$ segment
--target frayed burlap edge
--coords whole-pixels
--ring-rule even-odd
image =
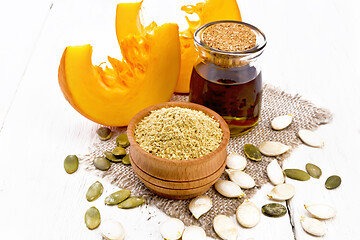
[[[149,191],[145,186],[136,176],[132,170],[131,166],[120,164],[112,164],[111,168],[107,171],[100,171],[94,168],[93,163],[93,159],[98,156],[103,156],[103,152],[107,150],[111,150],[116,146],[115,139],[118,134],[126,131],[126,128],[111,128],[115,133],[111,139],[105,142],[99,140],[91,147],[89,154],[81,158],[81,164],[85,165],[85,169],[107,180],[118,187],[131,190],[133,195],[142,196],[146,198],[146,204],[150,204],[154,205],[170,216],[181,219],[187,225],[197,225],[202,227],[206,231],[207,235],[216,238],[218,238],[212,227],[212,220],[217,214],[233,215],[238,207],[244,200],[252,197],[261,186],[269,181],[266,172],[266,166],[274,158],[264,156],[261,162],[256,162],[248,160],[245,171],[253,177],[256,183],[256,187],[245,191],[247,197],[239,199],[234,199],[226,198],[217,193],[213,187],[205,194],[212,199],[213,205],[210,211],[203,215],[197,220],[193,217],[188,209],[189,200],[172,200],[163,198],[156,195]],[[262,107],[260,120],[257,126],[251,131],[241,136],[231,138],[227,148],[227,152],[236,152],[244,156],[242,149],[245,143],[250,143],[256,146],[265,141],[278,141],[291,146],[294,150],[301,142],[297,135],[298,131],[301,129],[315,130],[319,125],[329,123],[332,118],[331,112],[325,109],[316,107],[309,101],[302,99],[300,95],[291,95],[275,87],[265,85],[263,91]],[[275,131],[271,129],[270,123],[273,118],[285,114],[293,114],[293,122],[289,127],[281,131]],[[187,101],[189,96],[183,95],[174,95],[170,101]],[[290,156],[290,151],[276,158],[281,166],[282,161]],[[225,173],[220,177],[223,179],[228,179]]]

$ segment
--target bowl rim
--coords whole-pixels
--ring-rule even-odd
[[[144,155],[161,163],[169,165],[186,166],[197,164],[201,164],[207,161],[211,158],[216,155],[224,149],[227,145],[230,139],[230,131],[228,126],[224,119],[220,115],[214,111],[202,105],[197,104],[188,102],[173,101],[175,102],[170,102],[162,103],[150,106],[142,110],[135,115],[131,120],[127,128],[127,133],[130,144],[130,148],[133,148],[134,151],[140,151]],[[167,159],[159,157],[148,152],[141,148],[139,144],[136,142],[134,134],[135,134],[135,127],[142,119],[148,115],[151,111],[159,109],[166,107],[180,107],[192,109],[201,111],[218,121],[223,133],[223,137],[218,147],[210,153],[206,155],[199,158],[185,160]]]

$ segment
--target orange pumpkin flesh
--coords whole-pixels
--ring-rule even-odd
[[[180,93],[189,93],[190,80],[193,67],[198,55],[193,44],[193,35],[196,29],[205,24],[213,21],[226,20],[236,20],[241,21],[241,15],[236,0],[205,0],[207,1],[193,5],[186,5],[180,9],[189,14],[196,14],[200,17],[198,21],[191,21],[188,19],[189,28],[184,31],[180,32],[181,60],[179,79],[175,88],[175,92]],[[123,39],[123,36],[126,36],[126,31],[131,32],[140,32],[143,27],[140,23],[139,14],[142,2],[132,4],[137,7],[127,8],[123,6],[131,3],[122,3],[118,4],[116,14],[116,31],[119,45]],[[124,28],[125,23],[131,23]],[[129,16],[127,21],[124,16]]]
[[[180,65],[180,47],[178,35],[178,26],[175,24],[165,24],[158,27],[153,25],[140,35],[135,35],[131,34],[127,37],[123,39],[120,45],[123,57],[122,61],[112,58],[107,58],[113,68],[103,68],[99,66],[93,66],[91,61],[92,51],[92,47],[89,45],[67,47],[64,52],[60,64],[58,77],[60,86],[65,97],[74,108],[80,113],[89,119],[100,124],[111,126],[126,126],[134,115],[141,110],[152,105],[168,101],[171,97],[175,87],[178,77]]]

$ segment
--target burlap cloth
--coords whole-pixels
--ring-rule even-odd
[[[242,136],[235,137],[231,138],[227,148],[228,153],[232,151],[244,155],[243,148],[244,144],[250,143],[257,146],[264,141],[276,141],[281,142],[287,145],[291,145],[293,149],[298,146],[301,142],[297,135],[298,129],[315,129],[322,124],[328,123],[332,117],[330,112],[324,109],[316,107],[308,101],[302,99],[297,95],[293,96],[269,85],[265,85],[263,91],[262,107],[260,120],[257,126],[251,131]],[[213,187],[206,193],[212,200],[213,206],[210,211],[203,215],[197,220],[193,217],[188,209],[189,200],[171,200],[160,197],[150,192],[140,180],[135,175],[130,165],[118,164],[113,164],[108,171],[100,171],[94,168],[93,163],[93,159],[98,156],[102,156],[105,150],[112,150],[116,146],[115,139],[118,134],[126,131],[126,128],[112,128],[116,132],[111,139],[105,142],[98,140],[90,149],[90,153],[81,159],[81,164],[85,165],[86,169],[101,177],[108,179],[111,183],[116,185],[121,188],[130,189],[133,195],[142,196],[146,198],[146,203],[154,205],[166,213],[167,215],[181,219],[187,225],[197,225],[202,227],[206,231],[207,235],[216,238],[217,237],[212,227],[212,221],[215,216],[219,214],[231,215],[235,213],[237,207],[242,203],[245,198],[237,199],[232,199],[221,196]],[[247,166],[244,171],[249,174],[254,178],[257,185],[254,189],[245,190],[246,198],[250,198],[255,194],[256,190],[269,181],[266,172],[266,166],[274,157],[263,157],[262,161],[255,162],[248,159]],[[272,130],[270,123],[273,118],[285,114],[293,114],[293,122],[287,129],[280,131],[276,131]],[[187,101],[189,96],[179,95],[174,95],[170,101]],[[291,154],[289,152],[277,157],[279,164]],[[220,178],[227,179],[226,173]]]

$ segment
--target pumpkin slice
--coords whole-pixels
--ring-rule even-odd
[[[180,48],[178,34],[178,26],[175,24],[165,24],[159,27],[154,24],[145,29],[141,35],[137,35],[131,34],[122,40],[120,46],[123,57],[122,61],[109,57],[108,60],[113,68],[97,66],[92,65],[91,57],[93,48],[89,45],[67,47],[64,52],[60,63],[58,79],[62,91],[65,97],[74,108],[80,113],[89,119],[100,124],[111,126],[126,126],[134,115],[141,110],[152,105],[168,101],[172,96],[178,77],[180,66]]]
[[[187,18],[189,28],[184,31],[180,32],[181,58],[181,65],[179,77],[175,90],[175,92],[182,93],[189,93],[190,80],[193,67],[198,55],[194,47],[193,38],[194,32],[201,26],[212,21],[227,20],[234,20],[241,21],[241,15],[236,0],[206,0],[205,2],[201,2],[194,5],[187,5],[182,7],[181,10],[189,14],[196,14],[200,17],[198,21],[191,21]],[[128,33],[141,32],[143,28],[140,22],[139,13],[142,2],[136,3],[120,3],[117,5],[116,18],[116,31],[119,45],[126,35],[126,30]]]

